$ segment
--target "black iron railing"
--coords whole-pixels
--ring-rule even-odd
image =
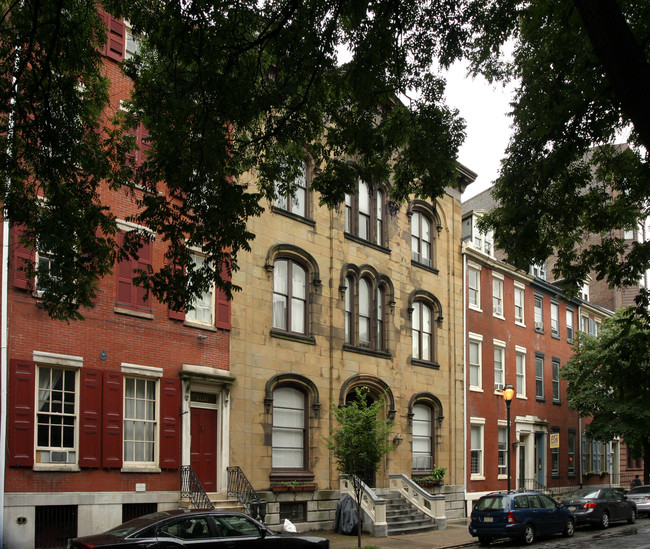
[[[228,479],[228,497],[236,497],[243,507],[246,513],[264,524],[266,513],[266,501],[260,498],[238,465],[233,467],[227,467]]]
[[[183,465],[181,468],[181,498],[188,498],[190,501],[193,508],[200,509],[214,509],[214,506],[202,486],[191,466],[187,465]]]
[[[535,491],[548,492],[548,487],[544,484],[540,482],[535,478],[527,478],[525,479],[519,479],[518,486],[519,490],[531,490]]]

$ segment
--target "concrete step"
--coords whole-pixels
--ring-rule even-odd
[[[413,506],[404,498],[398,493],[388,493],[381,496],[387,501],[387,532],[389,536],[411,533],[424,532],[436,529],[436,525],[435,520],[423,513]]]

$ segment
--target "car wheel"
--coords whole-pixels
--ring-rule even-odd
[[[631,515],[629,519],[627,520],[628,524],[634,524],[636,521],[637,517],[637,513],[635,509],[631,509]]]
[[[530,545],[534,542],[535,538],[535,529],[533,525],[532,524],[528,524],[525,528],[523,536],[523,541],[525,545]]]
[[[489,546],[491,542],[491,538],[486,536],[479,536],[478,539],[481,546]]]
[[[604,529],[608,528],[610,524],[610,520],[609,513],[605,510],[602,514],[600,522],[600,527]]]
[[[566,523],[565,528],[563,532],[563,536],[566,537],[571,537],[574,535],[575,529],[575,524],[573,519],[569,518]]]

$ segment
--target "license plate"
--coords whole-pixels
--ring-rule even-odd
[[[493,517],[491,516],[486,516],[484,520],[485,523],[492,523],[493,521]]]
[[[573,512],[576,510],[576,506],[569,506],[568,509]]]

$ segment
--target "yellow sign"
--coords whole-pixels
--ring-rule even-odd
[[[560,446],[560,434],[558,433],[551,433],[550,436],[550,448],[559,448]]]

